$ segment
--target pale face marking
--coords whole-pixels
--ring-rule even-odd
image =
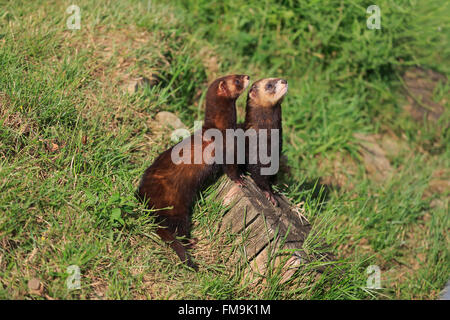
[[[249,96],[252,104],[263,107],[270,107],[276,105],[286,94],[288,89],[288,85],[286,80],[277,78],[267,78],[255,82],[250,90]]]

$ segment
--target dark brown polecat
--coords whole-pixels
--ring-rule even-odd
[[[191,267],[197,269],[187,252],[190,224],[190,217],[193,201],[200,189],[209,178],[216,176],[223,169],[230,178],[237,183],[241,183],[237,165],[227,165],[207,162],[202,156],[199,162],[195,155],[198,145],[194,142],[198,139],[201,153],[212,144],[215,144],[214,139],[205,136],[209,129],[218,129],[225,138],[225,129],[236,129],[236,108],[235,103],[240,94],[245,90],[249,83],[249,75],[230,75],[215,80],[209,87],[206,96],[205,120],[201,130],[159,155],[150,167],[145,170],[136,194],[139,200],[146,202],[147,208],[158,209],[155,213],[156,219],[159,224],[157,234],[173,248],[181,260]],[[187,143],[187,147],[176,154],[182,157],[186,156],[188,160],[183,163],[174,162],[173,151]],[[183,243],[176,239],[178,237],[183,237]],[[183,153],[190,150],[190,154]],[[226,146],[223,151],[226,155]],[[210,154],[215,155],[216,150]]]
[[[248,133],[250,129],[254,129],[257,139],[252,142],[251,135],[248,135],[246,141],[246,157],[245,170],[248,171],[255,182],[275,207],[278,203],[274,196],[272,186],[274,183],[278,169],[282,148],[282,126],[281,103],[288,89],[288,85],[286,80],[277,78],[266,78],[255,82],[251,87],[248,94],[247,100],[245,121],[243,125],[244,130]],[[263,156],[271,160],[266,159],[263,161]]]

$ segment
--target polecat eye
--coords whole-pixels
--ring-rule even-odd
[[[271,90],[273,87],[274,86],[270,83],[269,82],[266,86],[266,89]]]
[[[235,82],[236,85],[240,85],[240,80],[238,79],[236,79]]]

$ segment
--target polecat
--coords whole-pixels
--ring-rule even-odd
[[[223,169],[228,176],[235,182],[240,183],[240,177],[236,165],[208,164],[202,156],[199,163],[194,159],[195,155],[195,139],[199,137],[202,153],[215,139],[205,138],[204,134],[209,129],[218,129],[225,137],[225,129],[236,129],[236,108],[235,103],[240,94],[246,89],[249,83],[249,75],[230,75],[215,80],[208,88],[206,99],[205,120],[201,130],[159,155],[153,163],[144,173],[137,191],[137,196],[141,201],[145,201],[148,208],[159,209],[155,214],[159,226],[156,233],[173,248],[181,260],[191,267],[197,269],[187,252],[190,224],[190,217],[193,201],[199,190],[210,177],[214,177]],[[188,143],[188,151],[190,148],[189,163],[173,163],[172,151],[183,143]],[[176,239],[176,237],[183,237],[183,243]],[[226,154],[226,146],[223,153]],[[181,154],[183,157],[183,148]]]
[[[243,126],[246,132],[250,129],[254,129],[257,137],[257,145],[255,142],[251,143],[251,138],[247,136],[246,143],[246,161],[245,168],[258,186],[264,193],[268,200],[270,200],[275,207],[278,203],[274,196],[272,186],[274,183],[278,167],[277,165],[275,173],[268,170],[272,163],[263,163],[261,156],[261,147],[264,143],[268,151],[262,153],[270,158],[272,155],[272,151],[276,151],[275,157],[280,157],[282,148],[282,128],[281,103],[288,89],[288,85],[286,80],[277,78],[266,78],[255,82],[251,87],[248,94],[247,100],[245,122]],[[272,133],[271,129],[278,129],[278,134],[277,141],[272,141]],[[279,159],[272,158],[271,161],[277,160],[279,164]],[[254,162],[249,161],[253,155]],[[263,172],[265,168],[269,174]],[[263,134],[262,129],[267,132]]]

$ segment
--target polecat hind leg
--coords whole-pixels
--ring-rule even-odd
[[[157,233],[161,238],[162,239],[169,244],[172,249],[174,250],[182,262],[186,263],[186,265],[192,268],[197,271],[198,269],[194,262],[193,262],[191,257],[187,251],[185,246],[178,240],[175,237],[168,229],[162,227],[158,227]]]
[[[248,168],[251,175],[256,184],[261,190],[264,194],[267,199],[275,206],[278,206],[278,202],[275,197],[272,189],[271,182],[270,183],[271,176],[263,176],[259,174],[259,168],[256,166],[249,165]]]
[[[163,217],[159,217],[161,227],[158,227],[157,233],[161,238],[163,240],[169,244],[170,246],[176,253],[182,262],[186,263],[187,265],[197,271],[198,269],[191,257],[187,251],[188,245],[181,242],[188,241],[189,231],[189,223],[187,214],[183,218],[179,217],[169,216]],[[184,237],[182,241],[178,240],[176,236]]]

